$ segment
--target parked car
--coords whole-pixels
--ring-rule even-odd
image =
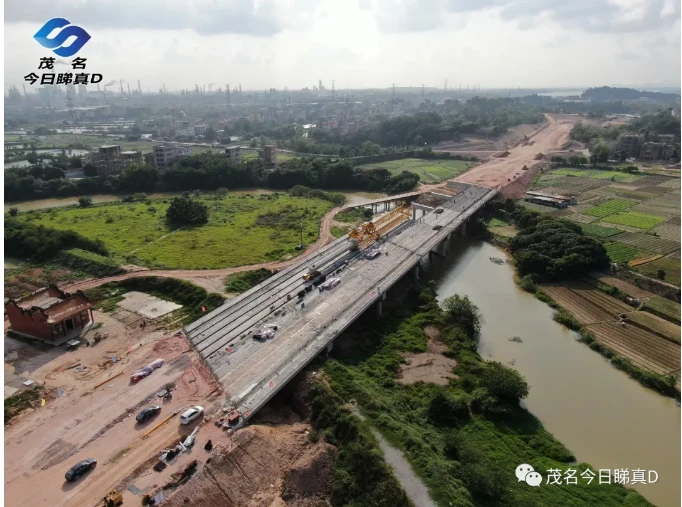
[[[440,214],[444,212],[444,209],[442,208],[436,208],[434,211],[435,214]]]
[[[263,341],[274,338],[277,327],[276,326],[257,330],[252,334],[253,338],[258,340]]]
[[[379,249],[373,249],[371,250],[365,254],[365,258],[368,259],[373,259],[379,255],[381,253]]]
[[[204,408],[200,406],[195,406],[188,409],[180,415],[180,420],[181,424],[188,424],[202,416],[204,412]]]
[[[334,277],[329,279],[323,283],[320,287],[320,288],[324,290],[327,289],[331,289],[340,283],[340,278],[338,278]]]
[[[79,462],[67,471],[65,475],[65,479],[70,482],[74,481],[86,473],[96,467],[97,462],[94,458],[90,458]]]
[[[143,409],[136,417],[136,421],[139,423],[143,423],[149,419],[154,417],[159,414],[161,410],[160,406],[154,405]]]

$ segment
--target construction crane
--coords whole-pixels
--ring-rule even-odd
[[[411,213],[409,207],[401,206],[382,216],[375,221],[365,222],[361,225],[353,228],[348,231],[348,238],[357,242],[359,248],[363,248],[376,241],[381,237],[387,234],[401,224],[411,218]]]

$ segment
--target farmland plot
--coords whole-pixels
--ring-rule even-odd
[[[637,185],[648,186],[658,186],[663,188],[667,188],[661,184],[665,183],[669,183],[674,180],[674,178],[658,175],[647,175],[637,181]],[[679,181],[679,179],[676,180]]]
[[[596,273],[591,275],[597,280],[603,283],[619,289],[632,297],[640,299],[653,296],[653,294],[630,283],[626,281],[600,273]]]
[[[673,224],[669,221],[654,228],[653,231],[657,233],[661,237],[668,240],[679,241],[680,237],[681,229],[679,224]]]
[[[592,324],[600,322],[607,322],[615,320],[615,316],[591,302],[586,300],[567,287],[559,284],[551,284],[547,285],[542,285],[541,289],[559,305],[574,316],[577,321],[582,324]]]
[[[599,342],[608,347],[621,356],[629,360],[639,367],[664,375],[675,372],[680,370],[680,346],[658,336],[632,325],[622,325],[615,322],[601,324],[596,324],[588,327],[589,331],[593,333]]]
[[[579,213],[574,213],[572,214],[567,214],[561,217],[580,224],[588,224],[597,220],[595,217]]]
[[[682,182],[681,182],[680,178],[669,178],[668,181],[659,184],[659,186],[661,186],[665,188],[680,189],[681,187]]]
[[[665,218],[636,212],[621,212],[606,217],[601,221],[608,223],[614,223],[642,229],[649,229],[665,221]]]
[[[596,206],[589,210],[585,211],[585,214],[601,218],[626,210],[637,204],[636,201],[621,199],[611,199],[602,204]]]
[[[654,334],[660,335],[674,341],[675,342],[680,343],[680,339],[681,327],[676,325],[647,312],[637,311],[628,314],[628,320],[632,321],[637,325],[645,327],[649,331]]]
[[[645,301],[643,309],[672,322],[680,324],[680,304],[658,296],[653,296]]]
[[[620,314],[629,312],[633,310],[633,308],[620,300],[616,299],[597,289],[586,284],[580,283],[573,283],[568,287],[575,293],[587,301],[601,308],[611,315],[615,318]]]
[[[660,196],[666,194],[669,190],[663,187],[658,186],[654,185],[644,185],[646,186],[637,187],[636,191],[650,194],[654,194],[656,196]],[[637,182],[640,183],[642,182]]]
[[[606,227],[601,226],[596,224],[587,224],[582,226],[584,234],[594,237],[599,238],[605,238],[612,237],[616,235],[621,234],[623,231],[614,228]]]
[[[663,258],[654,261],[637,267],[637,271],[638,271],[652,278],[657,278],[658,276],[659,270],[663,270],[665,274],[664,281],[667,283],[680,286],[680,273],[681,265],[679,259]]]
[[[680,249],[680,245],[679,241],[673,241],[642,233],[623,233],[617,237],[617,242],[631,246],[644,251],[665,255],[669,254]]]
[[[618,243],[609,243],[604,246],[608,255],[612,261],[618,263],[627,262],[634,259],[643,257],[645,254],[630,246]]]

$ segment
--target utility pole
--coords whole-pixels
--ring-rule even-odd
[[[138,88],[138,92],[141,96],[142,93],[141,86],[139,78],[137,81]]]
[[[67,85],[66,91],[67,101],[67,106],[70,116],[72,120],[72,125],[73,133],[75,134],[76,123],[75,114],[73,106],[71,94],[69,86]]]

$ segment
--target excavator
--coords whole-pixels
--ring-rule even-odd
[[[103,500],[98,507],[115,507],[119,506],[123,504],[123,498],[122,493],[115,491],[117,490],[112,490],[105,496]]]

